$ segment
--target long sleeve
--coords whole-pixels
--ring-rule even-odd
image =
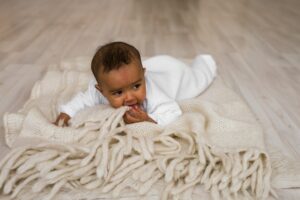
[[[106,104],[108,103],[104,96],[99,92],[97,90],[95,87],[96,82],[94,81],[96,80],[91,80],[93,81],[90,81],[88,88],[85,92],[80,92],[73,97],[69,102],[65,104],[60,106],[59,111],[67,114],[71,117],[72,117],[79,111],[87,107],[96,106],[94,105],[101,104]]]

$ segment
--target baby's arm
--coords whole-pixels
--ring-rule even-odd
[[[95,83],[94,79],[93,81],[90,81],[88,89],[84,92],[79,92],[72,100],[65,104],[60,106],[60,113],[57,118],[54,124],[59,125],[66,126],[68,125],[68,121],[79,111],[85,108],[85,107],[89,107],[94,106],[100,103],[101,103],[98,92],[95,87]],[[59,121],[60,122],[62,123],[60,125]]]

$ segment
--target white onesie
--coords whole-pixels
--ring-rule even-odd
[[[196,97],[206,89],[212,82],[216,74],[216,63],[210,55],[198,55],[195,59],[191,67],[182,62],[170,56],[162,55],[160,56],[156,56],[143,61],[143,66],[146,70],[145,74],[146,86],[146,99],[143,104],[144,108],[148,115],[160,125],[165,125],[171,122],[181,115],[182,112],[177,102],[181,100]],[[90,107],[99,104],[109,104],[108,100],[95,88],[96,81],[95,79],[90,81],[88,88],[85,92],[80,92],[70,101],[60,107],[60,111],[65,113],[72,117],[79,111],[86,107]]]

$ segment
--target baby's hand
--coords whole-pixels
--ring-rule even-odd
[[[70,120],[70,116],[68,114],[64,113],[60,113],[57,118],[55,122],[53,123],[56,125],[60,127],[68,126],[68,121]]]
[[[147,113],[138,107],[132,107],[129,111],[125,112],[123,118],[126,124],[134,123],[139,122],[147,121],[151,122],[156,123],[153,119],[149,117]]]

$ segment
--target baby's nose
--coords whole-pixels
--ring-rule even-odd
[[[135,97],[131,92],[127,92],[125,96],[125,105],[132,105],[130,104],[135,103]]]

